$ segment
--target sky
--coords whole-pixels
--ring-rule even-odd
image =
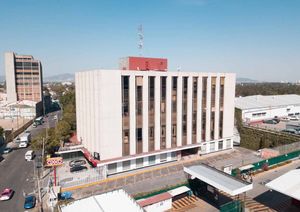
[[[4,75],[4,52],[13,51],[19,54],[29,54],[40,60],[43,65],[44,76],[75,72],[93,69],[117,69],[120,56],[139,56],[138,41],[138,26],[142,23],[144,34],[144,46],[142,50],[143,56],[168,58],[169,70],[176,70],[180,67],[181,71],[212,72],[234,72],[239,77],[245,77],[262,81],[280,81],[284,80],[293,81],[300,80],[300,0],[152,0],[9,0],[0,0],[0,75]]]

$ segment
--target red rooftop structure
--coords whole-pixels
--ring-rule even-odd
[[[130,56],[128,57],[122,58],[120,59],[119,68],[122,70],[130,70],[149,71],[167,71],[168,67],[168,63],[167,59],[163,58],[156,58],[138,57],[134,57]]]

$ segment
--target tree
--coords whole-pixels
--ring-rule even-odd
[[[71,127],[69,123],[67,121],[63,120],[61,121],[59,121],[55,129],[55,133],[56,139],[66,141],[70,136]]]
[[[0,126],[0,137],[2,137],[4,133],[4,131],[3,127]]]

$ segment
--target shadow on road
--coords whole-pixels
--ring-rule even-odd
[[[260,203],[269,207],[277,211],[288,212],[298,212],[300,209],[292,205],[291,204],[291,198],[276,191],[270,191],[270,190],[263,193],[255,198],[253,199]]]

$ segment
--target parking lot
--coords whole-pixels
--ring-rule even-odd
[[[285,130],[287,127],[287,125],[293,125],[297,126],[297,124],[300,128],[300,121],[290,121],[284,120],[286,121],[280,121],[279,123],[275,124],[270,124],[261,122],[257,123],[250,124],[252,125],[250,126],[257,127],[263,129],[277,131],[279,132]]]
[[[57,182],[58,182],[60,186],[65,187],[72,185],[76,185],[80,184],[84,182],[87,182],[95,180],[100,180],[103,178],[103,174],[99,168],[93,168],[86,159],[82,156],[78,156],[78,157],[70,159],[64,159],[63,161],[63,165],[58,167],[57,170]],[[73,172],[71,172],[71,169],[74,168],[76,169],[78,167],[87,167],[80,170],[76,170]]]

